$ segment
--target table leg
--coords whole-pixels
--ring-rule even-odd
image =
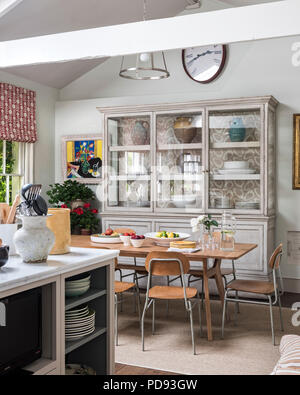
[[[207,274],[208,264],[207,259],[203,259],[203,281],[204,285],[205,301],[206,318],[207,328],[207,336],[209,341],[212,341],[213,339],[212,329],[211,314],[210,300],[209,289],[208,272]]]
[[[214,265],[216,273],[215,274],[215,280],[218,290],[221,302],[223,307],[224,300],[225,294],[225,290],[220,268],[221,264],[221,260],[219,259],[215,259],[215,261]]]

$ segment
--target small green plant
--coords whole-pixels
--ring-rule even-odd
[[[192,218],[191,223],[191,227],[192,225],[193,232],[198,232],[196,231],[200,230],[200,225],[202,224],[207,232],[209,232],[211,231],[211,227],[215,226],[216,228],[219,225],[217,221],[212,219],[212,217],[210,214],[206,216],[202,215],[196,218]]]
[[[76,181],[68,180],[61,184],[58,183],[50,185],[50,190],[46,192],[49,197],[49,203],[58,207],[62,205],[60,204],[65,204],[69,205],[70,202],[80,199],[80,200],[85,201],[94,200],[95,196],[94,192],[87,186]]]

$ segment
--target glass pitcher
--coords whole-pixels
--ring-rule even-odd
[[[231,213],[224,211],[223,216],[222,214],[221,229],[221,238],[220,249],[224,251],[233,251],[235,246],[235,243],[234,236],[236,232],[236,221],[235,217],[233,217]]]

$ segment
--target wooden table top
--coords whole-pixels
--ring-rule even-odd
[[[157,246],[152,240],[146,239],[142,247],[141,248],[129,247],[125,247],[123,243],[110,244],[98,243],[92,243],[89,236],[72,235],[71,245],[74,247],[91,248],[102,248],[109,249],[120,250],[120,256],[144,258],[152,251],[167,251],[167,247]],[[221,259],[236,260],[240,258],[256,248],[258,244],[249,244],[235,243],[235,251],[207,250],[203,250],[193,253],[185,254],[190,261],[199,261],[210,258],[217,259]]]

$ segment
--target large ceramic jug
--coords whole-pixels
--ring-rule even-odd
[[[14,242],[18,253],[21,257],[25,263],[43,263],[47,261],[48,255],[54,245],[55,241],[55,237],[53,232],[48,228],[46,224],[47,216],[23,216],[21,217],[23,224],[22,228],[17,231],[14,236]]]
[[[147,135],[149,130],[149,123],[146,121],[136,121],[132,133],[132,140],[134,145],[145,145],[147,139]]]

